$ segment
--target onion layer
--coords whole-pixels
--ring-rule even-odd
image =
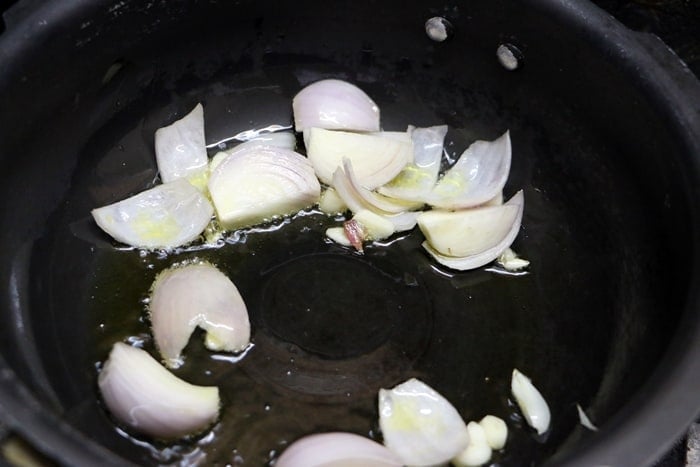
[[[548,406],[542,395],[532,383],[530,379],[515,368],[512,373],[511,390],[524,416],[527,423],[536,430],[538,434],[542,434],[549,429],[551,414]]]
[[[208,427],[217,419],[220,402],[217,388],[192,385],[174,376],[145,351],[122,343],[115,343],[113,348],[98,377],[98,384],[105,404],[115,418],[132,430],[160,439],[173,439],[200,432]]]
[[[157,163],[161,179],[165,183],[182,178],[188,178],[205,170],[208,162],[204,130],[204,121],[203,108],[201,104],[197,104],[191,112],[181,119],[168,126],[158,129],[155,133],[155,150]]]
[[[332,432],[306,436],[296,441],[286,449],[275,463],[275,467],[400,467],[402,463],[395,454],[381,444],[356,434],[340,432]]]
[[[238,290],[228,277],[210,264],[202,263],[172,268],[160,273],[153,284],[150,303],[150,313],[156,345],[166,365],[171,368],[176,368],[182,364],[181,351],[186,345],[194,329],[199,326],[207,332],[205,343],[210,350],[235,352],[244,350],[250,340],[250,325],[246,306]]]

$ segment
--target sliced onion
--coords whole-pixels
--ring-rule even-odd
[[[341,131],[331,131],[319,128],[312,128],[309,132],[308,138],[307,153],[319,179],[329,185],[333,184],[333,175],[337,168],[341,166],[345,158],[350,160],[354,169],[358,182],[367,189],[372,190],[390,181],[413,159],[413,148],[412,143],[399,140],[395,138],[366,134],[353,133]]]
[[[487,441],[486,435],[483,428],[479,423],[473,422],[468,422],[467,427],[469,435],[469,445],[451,461],[457,467],[473,467],[480,466],[487,463],[491,458],[492,450]]]
[[[411,131],[412,140],[414,149],[414,162],[408,165],[392,180],[386,185],[379,188],[380,193],[397,199],[417,201],[424,201],[437,182],[443,150],[443,141],[448,129],[446,125],[423,128],[416,128]]]
[[[551,414],[548,406],[545,400],[541,394],[533,384],[529,378],[516,369],[514,369],[512,374],[511,391],[523,414],[527,423],[536,430],[538,434],[543,434],[549,429]]]
[[[275,463],[275,467],[400,467],[402,463],[395,454],[381,444],[356,434],[340,432],[333,432],[310,435],[296,441],[287,448]]]
[[[218,389],[214,387],[196,386],[179,379],[168,371],[145,351],[122,343],[115,343],[98,377],[98,385],[106,406],[116,419],[130,429],[160,439],[174,439],[201,432],[217,420],[220,405]]]
[[[182,178],[188,178],[206,169],[208,162],[204,130],[204,121],[203,108],[201,104],[197,104],[191,112],[181,119],[168,126],[158,129],[155,133],[155,146],[156,158],[161,180],[165,183]]]
[[[119,202],[92,210],[92,215],[99,226],[116,240],[131,246],[145,248],[171,248],[185,244],[197,238],[210,222],[213,212],[213,208],[205,196],[187,181],[182,179],[157,186]]]
[[[506,209],[509,216],[503,216],[499,219],[505,224],[494,230],[500,234],[490,239],[483,237],[483,233],[472,231],[467,224],[463,224],[457,231],[462,233],[465,242],[477,239],[480,245],[480,250],[466,256],[457,256],[447,255],[432,246],[430,240],[426,241],[422,245],[439,263],[456,270],[466,270],[480,267],[496,259],[504,250],[510,246],[517,236],[520,228],[524,203],[522,190],[516,193],[507,203],[499,207],[489,207],[479,208],[467,211],[458,211],[453,214],[470,213],[478,213],[485,210]],[[456,244],[451,250],[447,250],[448,240],[453,238],[448,224],[440,222],[435,222],[436,227],[428,225],[430,223],[425,221],[421,227],[421,217],[434,211],[429,211],[419,216],[419,225],[427,238],[432,238],[444,234],[445,238],[441,238],[439,242],[442,251],[467,251],[470,245],[460,246]],[[513,206],[517,207],[517,211],[513,217]],[[506,227],[505,222],[511,222]],[[431,233],[430,228],[435,229]]]
[[[295,134],[289,131],[277,131],[273,132],[264,133],[254,137],[246,142],[235,147],[238,148],[246,144],[257,144],[266,146],[277,147],[290,150],[295,150],[296,146],[296,138]]]
[[[458,160],[444,175],[430,193],[427,200],[430,205],[441,208],[450,209],[462,209],[481,205],[496,197],[503,188],[509,175],[511,160],[511,143],[508,130],[502,136],[492,142],[482,141],[476,141],[462,154]]]
[[[491,415],[485,415],[479,423],[483,429],[488,445],[494,450],[499,450],[504,448],[507,439],[508,431],[506,423],[501,418]]]
[[[405,465],[420,466],[431,466],[447,462],[465,449],[470,441],[467,428],[459,413],[443,396],[418,379],[411,379],[389,390],[383,389],[379,390],[379,422],[385,445],[401,459]]]
[[[338,176],[344,176],[347,180],[343,181],[343,185],[351,185],[354,191],[362,200],[363,204],[378,213],[389,215],[396,214],[412,209],[417,209],[423,206],[423,202],[412,202],[388,198],[382,195],[369,190],[363,187],[355,174],[351,161],[348,159],[343,159],[343,174]],[[336,181],[334,173],[334,182]]]
[[[598,431],[598,428],[595,426],[579,404],[577,403],[576,405],[579,418],[580,424],[586,428],[592,431]]]
[[[350,83],[335,79],[326,79],[311,84],[302,89],[293,99],[292,104],[296,131],[300,132],[307,128],[316,127],[320,128],[356,131],[379,131],[380,113],[379,108],[369,96],[356,86]]]
[[[149,308],[155,343],[166,365],[171,368],[178,368],[182,363],[181,352],[189,340],[191,333],[199,326],[207,332],[205,343],[210,350],[235,352],[244,350],[250,341],[250,325],[246,306],[238,290],[228,277],[211,264],[199,263],[167,269],[158,275],[153,284]]]
[[[293,213],[317,203],[320,196],[320,185],[308,160],[303,156],[295,152],[280,148],[255,145],[232,153],[218,164],[212,171],[208,186],[220,223],[226,228],[232,229],[248,226],[276,217]]]

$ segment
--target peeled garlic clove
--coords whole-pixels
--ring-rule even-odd
[[[318,202],[320,195],[320,185],[307,158],[295,152],[280,148],[256,145],[232,153],[218,163],[211,173],[208,186],[220,222],[225,228],[232,229],[249,226],[276,217],[294,213]]]
[[[326,79],[311,84],[307,86],[294,96],[292,103],[296,131],[300,132],[307,128],[315,127],[319,128],[343,130],[374,132],[379,131],[380,125],[380,112],[378,107],[372,99],[363,91],[353,84],[337,79]]]
[[[509,175],[511,160],[511,142],[508,131],[499,138],[491,142],[485,141],[476,141],[462,154],[458,160],[444,175],[431,192],[427,200],[430,205],[446,209],[462,209],[481,205],[496,197],[503,188]]]
[[[344,213],[348,208],[343,200],[334,188],[330,187],[322,191],[319,202],[319,209],[326,214],[332,215]]]
[[[419,226],[427,239],[422,245],[436,261],[452,269],[459,270],[465,270],[477,268],[493,261],[507,248],[513,243],[520,229],[524,202],[523,194],[521,189],[503,206],[478,208],[466,211],[458,211],[451,213],[430,214],[438,211],[429,211],[421,214],[418,218]],[[479,214],[488,214],[485,218],[496,223],[485,231],[484,221],[479,219]],[[439,246],[440,250],[433,246],[433,240]],[[449,222],[453,215],[455,223]],[[445,250],[455,254],[444,254]],[[464,253],[468,253],[462,256],[457,256]]]
[[[488,445],[494,450],[499,450],[504,448],[507,439],[508,429],[505,421],[498,417],[491,415],[486,415],[479,423],[483,429]]]
[[[468,422],[467,427],[469,435],[469,443],[466,449],[454,458],[451,462],[457,467],[473,467],[480,466],[487,463],[491,458],[492,450],[487,441],[486,435],[482,426],[475,422]]]
[[[158,129],[155,133],[155,145],[156,159],[161,179],[165,183],[179,179],[193,176],[205,169],[208,163],[204,130],[204,121],[203,108],[201,104],[197,104],[191,112],[181,119],[168,126]]]
[[[420,466],[431,466],[447,462],[465,449],[470,441],[466,425],[457,411],[444,397],[418,379],[411,379],[389,390],[383,389],[379,390],[379,424],[384,437],[384,444],[401,459],[405,465]]]
[[[356,434],[340,432],[332,432],[306,436],[292,443],[275,462],[275,467],[387,467],[400,467],[402,463],[395,454],[381,444]]]
[[[551,414],[548,406],[542,395],[532,383],[530,379],[515,368],[512,375],[511,390],[524,416],[527,423],[532,427],[541,435],[549,429]]]
[[[149,308],[155,343],[166,365],[171,368],[176,368],[182,364],[181,351],[186,345],[194,329],[199,326],[207,332],[205,344],[210,350],[236,352],[244,350],[250,340],[250,325],[246,306],[237,288],[226,275],[210,264],[200,263],[168,269],[159,274],[153,284]]]
[[[213,213],[213,209],[207,198],[186,180],[182,179],[157,186],[119,202],[93,210],[92,215],[98,225],[116,240],[131,246],[145,248],[171,248],[185,244],[197,238],[210,222]]]
[[[174,439],[201,432],[216,421],[220,405],[218,389],[214,387],[206,387],[193,385],[178,378],[169,372],[145,351],[122,343],[115,343],[98,377],[98,385],[106,406],[116,419],[130,429],[160,439]]]
[[[412,158],[413,148],[412,143],[399,140],[395,138],[366,134],[353,133],[341,131],[331,131],[319,128],[311,128],[308,137],[307,154],[319,179],[329,185],[333,185],[333,175],[337,168],[341,166],[345,158],[350,159],[358,181],[365,189],[372,190],[388,182],[395,177]]]
[[[363,226],[366,240],[380,240],[390,237],[395,231],[394,224],[385,218],[368,210],[362,210],[353,215],[353,220],[354,220]]]

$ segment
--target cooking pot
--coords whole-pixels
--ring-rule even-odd
[[[492,459],[500,465],[651,465],[678,439],[700,411],[700,202],[700,84],[655,36],[632,32],[587,1],[544,0],[315,2],[78,0],[69,2],[19,1],[4,16],[6,29],[0,37],[1,258],[0,415],[4,424],[51,458],[65,465],[196,463],[261,465],[272,460],[291,441],[310,432],[344,430],[378,438],[376,392],[416,375],[435,387],[471,421],[491,412],[507,420],[510,430],[507,446]],[[203,103],[208,144],[250,129],[292,124],[290,98],[306,84],[327,77],[346,79],[364,89],[381,107],[383,129],[449,124],[446,152],[452,158],[476,139],[493,139],[509,128],[515,150],[506,195],[524,189],[525,209],[521,233],[512,247],[532,263],[524,273],[509,275],[491,266],[460,273],[440,268],[421,249],[419,231],[370,248],[361,256],[324,241],[323,230],[335,220],[312,213],[261,229],[230,235],[220,248],[145,253],[116,244],[93,224],[89,211],[158,184],[153,147],[154,131],[185,115],[198,101]],[[221,420],[207,435],[166,446],[120,429],[100,403],[96,378],[113,342],[127,341],[153,351],[144,299],[156,273],[174,263],[197,257],[212,261],[229,274],[249,304],[254,345],[244,357],[207,353],[196,335],[188,345],[187,363],[177,374],[192,383],[219,385],[223,402]],[[527,428],[511,398],[509,384],[513,367],[529,375],[551,405],[552,428],[542,437]],[[432,17],[447,25],[446,41],[426,34],[425,22]],[[580,404],[598,427],[597,433],[580,426],[575,404]],[[304,318],[299,312],[309,299],[330,313]],[[498,47],[509,52],[509,61],[498,61]]]

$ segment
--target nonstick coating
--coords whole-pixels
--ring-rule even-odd
[[[7,30],[0,38],[0,155],[2,162],[1,253],[3,379],[0,402],[5,421],[54,458],[67,464],[189,462],[265,464],[297,437],[316,431],[346,430],[377,437],[376,390],[418,376],[445,395],[469,421],[490,413],[506,419],[511,431],[506,449],[493,457],[499,466],[556,463],[643,465],[657,459],[698,412],[698,206],[700,130],[697,81],[652,37],[632,34],[586,2],[524,2],[293,2],[22,2],[7,15]],[[420,232],[397,236],[358,255],[324,240],[324,229],[339,222],[313,211],[232,236],[219,248],[146,253],[119,247],[94,225],[89,211],[157,184],[153,133],[203,102],[208,144],[245,130],[292,123],[291,98],[304,85],[325,77],[343,78],[362,87],[381,106],[383,129],[449,124],[447,153],[453,158],[476,139],[493,139],[509,128],[515,152],[505,196],[525,190],[524,224],[513,248],[532,263],[525,274],[510,275],[490,266],[458,274],[437,266],[420,248]],[[127,340],[153,351],[145,302],[154,275],[170,265],[195,258],[210,260],[232,277],[249,306],[255,344],[242,359],[206,352],[197,333],[187,348],[187,364],[176,374],[194,383],[219,385],[223,399],[222,418],[209,435],[170,448],[116,429],[99,400],[95,378],[113,342]],[[525,426],[509,394],[510,373],[514,367],[529,375],[548,400],[553,416],[551,432],[540,438]],[[433,15],[447,18],[454,28],[442,44],[428,39],[422,24]],[[496,59],[496,48],[504,42],[518,48],[522,60],[520,69],[508,72]],[[575,404],[580,403],[601,430],[592,434],[579,426]]]

